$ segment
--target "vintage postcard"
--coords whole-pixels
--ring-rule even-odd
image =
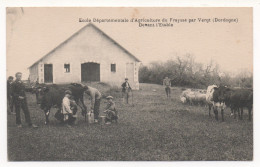
[[[250,161],[254,160],[253,129],[254,112],[253,107],[253,7],[65,7],[6,7],[6,67],[7,99],[7,154],[9,162],[18,161]]]

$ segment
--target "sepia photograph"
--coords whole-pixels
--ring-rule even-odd
[[[253,92],[253,7],[247,7],[6,7],[6,73],[7,157],[9,162],[26,161],[254,161],[253,123],[254,119]]]

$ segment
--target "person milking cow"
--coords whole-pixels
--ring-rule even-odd
[[[120,86],[122,86],[122,90],[123,100],[126,100],[127,105],[129,101],[129,92],[133,91],[132,90],[132,89],[128,81],[128,78],[125,78],[125,82]]]
[[[94,111],[94,123],[98,123],[99,113],[100,104],[101,98],[102,97],[100,92],[95,88],[88,86],[84,86],[85,90],[85,93],[90,96],[91,104],[91,110],[89,114],[92,114]]]

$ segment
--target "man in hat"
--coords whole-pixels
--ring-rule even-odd
[[[132,91],[132,89],[128,81],[128,78],[125,78],[125,82],[121,85],[122,87],[123,100],[124,99],[126,99],[126,103],[128,104],[129,94],[130,91]]]
[[[100,92],[95,88],[88,86],[84,86],[85,90],[85,93],[90,96],[91,102],[91,110],[94,110],[94,122],[96,123],[98,122],[99,114],[100,103],[101,97],[102,97]]]
[[[12,90],[12,93],[15,106],[16,116],[16,123],[18,128],[20,128],[22,127],[20,113],[20,111],[21,107],[24,113],[26,122],[28,123],[29,127],[37,128],[39,126],[33,125],[31,121],[29,109],[28,109],[26,97],[25,92],[25,86],[21,80],[22,76],[22,74],[21,72],[17,72],[15,76],[16,78],[17,79],[13,82],[11,90]]]
[[[11,89],[13,88],[11,88],[13,81],[13,77],[11,76],[9,76],[7,82],[7,103],[8,101],[7,106],[9,106],[10,111],[7,112],[10,114],[15,114],[15,112],[13,112],[13,108],[14,104]]]
[[[163,85],[165,86],[165,90],[166,92],[167,98],[171,98],[171,87],[170,89],[171,85],[171,81],[168,77],[164,77],[166,78],[163,80]]]
[[[103,112],[106,114],[106,121],[105,119],[106,124],[111,124],[111,123],[114,119],[117,123],[118,115],[118,113],[115,107],[115,103],[113,101],[113,97],[111,96],[107,96],[109,97],[106,97],[108,105],[107,103],[107,105],[105,109],[107,109]]]

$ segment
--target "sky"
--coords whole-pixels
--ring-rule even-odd
[[[6,24],[7,28],[7,39],[6,43],[7,59],[7,76],[13,75],[18,71],[25,73],[24,78],[28,78],[28,67],[38,60],[85,25],[89,23],[85,22],[79,22],[79,18],[85,19],[90,18],[95,25],[138,58],[146,65],[154,61],[165,61],[169,59],[174,59],[176,55],[181,56],[188,53],[194,56],[196,62],[207,64],[212,60],[219,64],[222,71],[237,72],[243,69],[253,72],[253,41],[252,8],[184,8],[180,7],[176,8],[128,8],[120,7],[118,8],[7,8]],[[93,18],[115,18],[125,18],[127,19],[136,18],[140,19],[147,18],[159,19],[166,18],[174,27],[139,27],[139,24],[131,22],[125,23],[101,23],[93,22]],[[196,19],[196,22],[188,23],[176,23],[170,22],[170,18],[177,19]],[[239,21],[235,23],[220,22],[213,23],[213,18],[224,19],[234,18]],[[198,18],[207,19],[211,19],[211,22],[198,22]]]

